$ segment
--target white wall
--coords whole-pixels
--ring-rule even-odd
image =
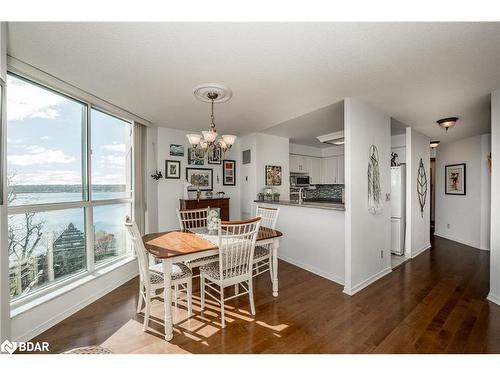
[[[440,145],[437,150],[436,161],[436,189],[435,234],[439,236],[477,248],[489,250],[490,187],[491,183],[490,175],[487,165],[487,156],[490,151],[491,138],[489,134],[485,134],[460,140],[455,142]],[[445,195],[445,165],[466,163],[466,195]]]
[[[8,265],[7,232],[7,208],[5,204],[0,206],[0,342],[10,337],[10,298],[9,294]],[[6,79],[6,30],[6,22],[0,22],[0,78],[4,83]],[[0,148],[0,168],[5,169],[5,159],[6,139],[5,135]],[[2,111],[0,114],[0,125],[3,125],[3,135],[7,129],[5,125],[6,121],[5,106],[6,104],[3,100],[1,104]],[[4,193],[3,203],[7,201]],[[0,181],[5,186],[5,181]]]
[[[38,335],[64,319],[70,316],[87,305],[95,301],[138,275],[138,267],[135,259],[109,272],[97,272],[92,276],[85,279],[92,279],[81,285],[66,292],[62,289],[58,290],[59,295],[51,299],[46,296],[42,297],[45,302],[32,306],[28,306],[12,312],[13,316],[11,320],[11,336],[14,341],[27,341]]]
[[[344,235],[344,224],[345,220],[344,211],[331,210],[307,207],[276,205],[265,202],[258,205],[279,207],[280,211],[276,227],[285,234],[280,240],[280,247],[278,251],[278,257],[288,262],[311,272],[340,284],[344,284],[344,256],[345,250]]]
[[[356,99],[348,98],[344,100],[345,106],[344,110],[345,152],[345,200],[346,204],[345,223],[345,285],[344,292],[351,295],[362,289],[391,271],[390,258],[390,238],[391,234],[390,203],[385,201],[386,194],[390,192],[390,170],[391,130],[390,117]],[[379,155],[381,188],[384,207],[381,213],[374,215],[368,212],[367,197],[368,186],[367,177],[367,171],[369,159],[369,149],[372,144],[377,146]]]
[[[407,128],[406,138],[407,148],[406,158],[407,170],[406,190],[407,200],[407,208],[406,255],[414,257],[430,247],[430,153],[429,138],[411,128]],[[422,159],[428,182],[427,189],[427,196],[423,214],[422,215],[417,192],[417,177],[421,158]]]
[[[240,209],[242,218],[249,218],[253,216],[252,210],[253,204],[253,200],[256,199],[257,184],[256,179],[256,133],[239,138],[239,142],[241,153],[246,150],[250,150],[251,156],[251,162],[245,165],[241,164],[238,180],[241,188],[240,193]]]
[[[397,159],[399,163],[406,163],[406,134],[397,134],[399,135],[395,135],[391,136],[391,152],[394,152],[398,154],[398,159]]]
[[[176,209],[179,208],[179,201],[183,196],[183,184],[186,180],[186,176],[185,172],[187,165],[189,143],[185,135],[194,131],[186,131],[160,127],[159,126],[157,140],[157,168],[162,171],[165,178],[165,160],[181,160],[181,179],[163,179],[156,181],[150,180],[157,184],[158,198],[158,230],[163,231],[177,229],[179,228],[178,220],[176,214]],[[230,199],[230,219],[241,219],[240,206],[240,195],[239,191],[240,187],[238,183],[234,186],[223,186],[222,175],[222,165],[207,164],[206,160],[204,166],[188,166],[213,169],[213,193],[223,190]],[[235,145],[225,156],[226,159],[232,159],[237,161],[236,174],[238,180],[239,164],[239,145],[237,140]],[[169,156],[169,148],[170,144],[180,144],[185,146],[185,152],[183,157]],[[194,192],[190,194],[194,198],[197,194]]]
[[[290,143],[289,148],[290,146],[289,150],[290,154],[294,154],[301,155],[316,157],[323,157],[322,152],[323,148],[301,145]]]
[[[242,217],[246,218],[254,216],[253,205],[253,201],[257,198],[257,194],[265,188],[265,166],[268,165],[282,166],[282,185],[273,187],[275,191],[280,193],[282,199],[288,199],[290,190],[289,171],[289,160],[290,146],[288,138],[261,133],[252,133],[241,138],[239,148],[241,152],[248,149],[251,149],[251,163],[242,166],[242,172],[239,178],[242,188],[241,199],[241,213]]]
[[[289,139],[287,138],[261,133],[256,133],[256,185],[257,191],[261,191],[266,186],[265,179],[265,166],[268,165],[282,166],[282,185],[273,187],[275,191],[279,192],[282,197],[289,197],[290,186],[289,157]],[[256,192],[254,195],[254,199],[256,199]]]
[[[322,149],[322,157],[327,157],[344,155],[345,151],[344,152],[344,147],[343,145],[341,146],[334,146]]]
[[[491,215],[490,272],[490,291],[488,297],[489,300],[500,305],[500,89],[498,89],[491,94],[491,138],[492,160],[491,189]]]

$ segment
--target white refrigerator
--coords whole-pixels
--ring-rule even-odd
[[[391,167],[391,252],[398,255],[404,255],[405,251],[406,216],[406,169],[404,164],[399,166]]]

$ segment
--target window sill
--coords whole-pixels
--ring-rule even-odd
[[[75,280],[64,285],[54,290],[29,300],[25,301],[20,300],[16,301],[11,304],[11,318],[23,313],[33,308],[49,301],[57,298],[67,293],[76,288],[94,280],[125,265],[135,261],[136,257],[132,255],[103,266],[95,271],[91,274],[87,274],[75,276]]]

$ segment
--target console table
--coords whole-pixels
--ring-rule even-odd
[[[189,200],[180,199],[180,210],[191,209],[198,209],[210,207],[211,208],[220,208],[220,219],[224,221],[230,221],[229,210],[229,198],[201,198],[199,199],[187,199]]]

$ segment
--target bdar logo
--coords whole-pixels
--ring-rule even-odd
[[[14,352],[17,348],[17,344],[16,342],[12,342],[8,340],[5,340],[0,346],[0,350],[1,352],[13,354]]]

